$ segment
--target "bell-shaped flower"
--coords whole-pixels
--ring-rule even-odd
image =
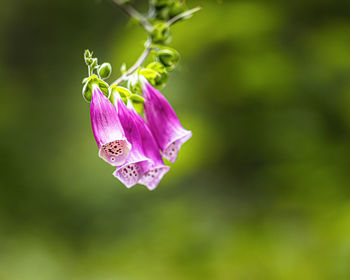
[[[144,108],[145,117],[163,155],[167,159],[171,162],[175,162],[179,151],[183,143],[190,139],[193,133],[183,128],[175,112],[169,103],[163,95],[146,81],[144,81],[143,95],[145,99]]]
[[[155,189],[165,174],[169,171],[170,167],[166,166],[164,163],[161,155],[156,141],[154,138],[152,133],[144,119],[137,113],[129,101],[128,107],[133,115],[140,133],[142,141],[142,145],[145,155],[153,161],[153,164],[149,171],[145,172],[143,176],[140,179],[139,183],[144,185],[150,190]]]
[[[131,146],[125,136],[124,131],[119,120],[116,108],[113,105],[100,90],[97,85],[93,85],[91,102],[90,107],[91,122],[93,133],[99,149],[99,156],[113,166],[117,166],[123,164],[128,156]]]
[[[118,116],[125,133],[127,140],[131,143],[132,147],[128,157],[125,162],[125,163],[117,167],[116,171],[113,173],[115,177],[119,179],[125,186],[129,188],[137,184],[144,174],[149,171],[153,163],[144,153],[142,145],[142,141],[138,126],[132,113],[126,106],[116,90],[111,94],[114,94],[114,101],[118,112]]]

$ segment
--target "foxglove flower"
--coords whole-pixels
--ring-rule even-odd
[[[93,86],[90,108],[90,114],[93,133],[99,149],[99,156],[113,166],[117,166],[123,164],[128,156],[131,146],[125,136],[124,131],[120,123],[116,109],[110,101],[105,96],[98,87],[97,84]]]
[[[163,95],[146,81],[144,81],[143,94],[145,98],[144,109],[146,119],[153,134],[164,157],[171,162],[175,162],[179,151],[183,143],[190,139],[193,133],[183,128],[175,112],[169,103]]]
[[[131,103],[128,103],[128,107],[133,115],[140,133],[142,141],[142,145],[145,155],[153,161],[153,164],[150,170],[145,173],[140,179],[139,183],[144,185],[150,190],[155,189],[163,177],[169,170],[170,168],[164,164],[156,141],[154,138],[152,133],[147,124],[144,120],[133,108]]]
[[[144,174],[149,171],[152,164],[152,160],[147,157],[144,153],[142,145],[142,141],[140,133],[136,122],[134,117],[131,112],[126,106],[117,92],[113,92],[118,114],[120,121],[125,133],[127,140],[131,143],[132,147],[128,157],[123,165],[117,167],[116,171],[113,173],[115,177],[119,179],[125,186],[129,188],[137,184]]]

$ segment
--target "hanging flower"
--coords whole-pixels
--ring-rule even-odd
[[[129,101],[128,107],[133,115],[141,136],[142,141],[142,145],[145,155],[153,161],[153,164],[150,170],[144,173],[144,174],[140,179],[139,183],[144,185],[150,190],[155,189],[165,174],[169,171],[170,167],[166,166],[164,163],[161,155],[156,141],[154,138],[152,133],[147,124],[144,120],[135,110]]]
[[[129,188],[133,186],[138,183],[145,173],[149,171],[153,163],[152,160],[145,155],[143,149],[141,136],[138,128],[138,124],[136,123],[133,115],[123,102],[117,91],[115,91],[111,94],[114,94],[114,99],[120,121],[125,133],[127,140],[132,144],[132,148],[124,164],[118,166],[115,172],[113,173],[115,177],[119,179],[125,186]]]
[[[177,155],[183,143],[190,139],[193,133],[183,128],[175,112],[169,103],[163,95],[146,81],[144,82],[143,94],[145,98],[144,109],[146,119],[153,134],[164,157],[171,162],[175,162],[177,158]]]
[[[125,136],[124,131],[120,123],[116,109],[110,101],[106,98],[97,85],[93,85],[91,102],[90,107],[91,122],[93,133],[99,149],[99,156],[113,166],[117,166],[123,164],[128,156],[131,146]]]

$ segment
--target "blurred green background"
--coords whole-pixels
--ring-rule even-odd
[[[188,21],[174,25],[172,45],[183,55],[180,67],[171,75],[168,85],[163,91],[176,110],[184,126],[193,131],[193,138],[183,146],[178,159],[157,189],[152,192],[140,185],[128,190],[112,176],[113,169],[98,157],[90,125],[89,107],[81,97],[81,80],[88,74],[83,59],[83,50],[89,48],[103,61],[110,61],[114,67],[113,79],[118,76],[118,69],[124,61],[130,66],[142,51],[145,34],[140,27],[128,23],[128,18],[111,1],[77,0],[2,0],[0,12],[0,168],[0,280],[81,280],[209,280],[350,279],[350,1],[319,0],[269,1],[248,0],[234,1],[187,1],[190,7],[200,4],[205,8]],[[147,1],[139,1],[139,7],[142,11]]]

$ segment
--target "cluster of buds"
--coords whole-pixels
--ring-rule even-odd
[[[170,26],[176,22],[187,18],[200,8],[188,10],[181,0],[150,0],[150,9],[146,16],[137,12],[126,0],[112,0],[117,4],[121,6],[131,17],[139,21],[148,34],[144,52],[133,66],[127,69],[124,63],[121,69],[121,77],[109,85],[105,80],[111,76],[112,68],[109,63],[98,64],[98,59],[87,49],[84,54],[84,59],[88,69],[88,77],[83,80],[83,97],[90,105],[90,112],[92,129],[99,151],[99,157],[116,168],[113,175],[129,188],[137,184],[145,185],[149,190],[155,189],[170,168],[164,162],[163,158],[172,163],[176,161],[180,148],[192,135],[191,131],[184,129],[171,105],[158,89],[163,88],[168,79],[168,73],[174,70],[180,58],[179,52],[168,46],[171,39]],[[146,59],[150,56],[154,58],[147,65],[143,66]]]

